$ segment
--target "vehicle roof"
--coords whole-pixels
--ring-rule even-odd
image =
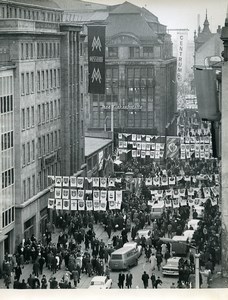
[[[129,241],[131,242],[127,242],[122,246],[125,247],[129,247],[127,246],[132,247],[138,246],[137,245],[137,243],[133,241]]]
[[[126,253],[131,250],[133,249],[133,247],[129,245],[129,246],[122,247],[112,252],[111,255],[116,254],[121,254]]]
[[[93,277],[91,281],[105,281],[106,277],[107,276],[97,276]]]
[[[175,262],[179,262],[179,261],[181,257],[170,257],[172,258],[168,258],[167,261],[168,262],[173,262],[171,261]]]
[[[158,203],[154,203],[156,204],[152,205],[152,208],[163,208],[165,206],[164,202],[160,202]]]
[[[182,236],[176,235],[175,237],[174,235],[172,239],[175,241],[180,241],[178,240],[182,241],[186,241],[188,237],[184,236]]]
[[[190,219],[192,220],[188,221],[188,224],[191,224],[189,225],[193,224],[197,224],[201,221],[198,219]]]

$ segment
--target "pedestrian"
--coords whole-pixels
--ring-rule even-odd
[[[131,288],[132,284],[133,276],[129,270],[128,273],[126,275],[126,286],[128,289]]]
[[[162,285],[162,282],[159,276],[158,277],[156,280],[155,285],[156,290],[158,287],[158,285]]]
[[[156,256],[157,262],[157,266],[159,272],[160,270],[161,265],[162,261],[162,256],[160,252],[157,252]]]
[[[39,262],[36,260],[33,265],[33,274],[38,277],[39,277],[39,269],[40,265],[39,267]]]
[[[47,289],[47,280],[45,275],[44,274],[41,280],[41,289]]]
[[[77,288],[78,281],[79,277],[79,274],[76,268],[76,266],[72,272],[71,271],[72,275],[72,278],[74,283],[74,287]]]
[[[118,281],[118,285],[120,289],[122,288],[123,290],[124,286],[125,276],[122,272],[120,273],[119,274]]]
[[[17,265],[14,270],[15,270],[15,276],[17,281],[20,281],[20,277],[22,274],[22,270],[20,266],[20,265],[17,264]]]
[[[142,279],[145,290],[148,286],[149,276],[146,272],[145,270],[142,276]]]
[[[157,264],[157,260],[155,255],[154,254],[153,252],[150,258],[151,267],[152,273],[154,271]]]
[[[156,281],[156,277],[154,273],[152,273],[151,277],[150,277],[152,285],[153,290],[155,287]]]

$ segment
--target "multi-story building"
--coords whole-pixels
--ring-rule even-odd
[[[205,66],[207,57],[208,58],[213,57],[215,56],[220,57],[224,47],[220,38],[221,34],[221,26],[218,26],[217,32],[216,33],[212,33],[209,27],[209,22],[207,18],[207,14],[206,12],[206,16],[203,26],[204,24],[202,31],[200,27],[198,29],[198,33],[197,35],[195,31],[194,42],[195,46],[194,57],[194,65],[197,66]]]
[[[15,163],[15,217],[16,245],[24,238],[30,237],[32,233],[37,236],[44,232],[48,216],[47,202],[49,194],[49,186],[48,175],[72,175],[79,171],[84,162],[84,128],[82,111],[83,107],[83,93],[81,89],[83,78],[82,60],[80,56],[83,40],[80,34],[81,28],[75,24],[70,26],[62,23],[62,11],[54,1],[39,1],[27,0],[17,1],[0,1],[0,46],[5,49],[4,55],[0,55],[0,62],[9,62],[15,66],[14,77],[15,92],[14,97],[14,113]]]
[[[127,2],[117,5],[111,6],[88,3],[83,1],[74,1],[68,2],[67,6],[59,0],[56,0],[64,11],[63,17],[65,21],[72,22],[80,22],[84,25],[85,33],[87,33],[86,24],[102,24],[106,25],[106,91],[105,95],[89,94],[85,94],[85,119],[87,129],[100,130],[111,128],[111,115],[110,108],[111,104],[115,105],[114,112],[114,126],[116,130],[120,130],[124,129],[136,132],[146,131],[156,134],[165,134],[165,127],[171,121],[176,110],[176,59],[172,54],[172,47],[171,36],[167,34],[166,27],[160,23],[156,16],[144,8],[139,7]],[[85,63],[85,77],[88,77],[87,65]],[[87,47],[85,47],[85,59],[87,56]],[[140,109],[135,109],[135,107],[140,107]]]
[[[3,260],[4,253],[12,253],[14,246],[14,236],[15,214],[15,161],[14,157],[15,145],[14,116],[14,66],[0,65],[0,261]],[[0,46],[0,53],[4,53],[5,51],[4,47]]]

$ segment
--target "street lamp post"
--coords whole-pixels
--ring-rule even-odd
[[[199,265],[199,261],[200,255],[199,253],[195,253],[195,288],[198,289],[200,288],[200,281],[199,274],[200,276]]]

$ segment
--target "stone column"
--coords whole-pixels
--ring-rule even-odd
[[[223,55],[224,59],[224,63],[222,65],[222,96],[221,105],[222,109],[221,114],[222,115],[221,122],[221,156],[222,160],[221,167],[221,197],[222,229],[222,277],[228,277],[228,197],[227,199],[228,191],[228,130],[227,132],[228,124],[228,100],[227,102],[228,96],[228,14],[225,23],[225,25],[222,29],[221,39],[223,40],[224,44],[224,51]]]

